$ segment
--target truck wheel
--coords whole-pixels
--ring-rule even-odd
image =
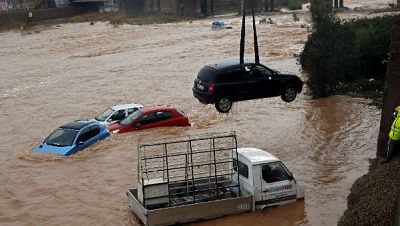
[[[296,99],[297,92],[293,87],[289,86],[287,87],[286,87],[284,91],[281,95],[281,99],[286,102],[291,102]]]
[[[228,113],[230,110],[232,106],[232,101],[229,99],[225,97],[221,98],[219,98],[215,104],[216,109],[221,113]]]

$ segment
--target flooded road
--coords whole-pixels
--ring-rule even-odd
[[[139,225],[138,220],[128,211],[125,191],[135,185],[136,173],[137,143],[141,140],[155,140],[165,137],[173,137],[210,132],[237,131],[239,147],[251,146],[268,150],[283,160],[299,182],[305,186],[305,200],[282,207],[274,208],[265,212],[257,212],[192,224],[195,225],[335,225],[346,207],[346,198],[353,181],[367,171],[368,159],[375,156],[380,110],[370,105],[370,100],[341,96],[312,100],[302,93],[293,103],[284,103],[279,97],[275,98],[237,103],[229,115],[218,114],[212,105],[201,105],[192,95],[191,88],[198,70],[205,64],[221,59],[238,57],[240,30],[240,17],[224,18],[234,26],[233,30],[213,31],[209,27],[211,19],[169,24],[137,26],[126,25],[114,27],[105,23],[87,24],[64,24],[46,28],[39,28],[26,35],[15,32],[0,33],[0,100],[1,112],[0,119],[3,124],[0,131],[0,225]],[[31,153],[31,149],[57,127],[71,120],[92,118],[109,106],[136,101],[148,105],[171,104],[176,105],[188,114],[193,126],[189,128],[162,128],[115,135],[71,157],[61,157],[43,154]],[[300,74],[294,55],[300,53],[307,36],[304,15],[300,15],[301,20],[294,23],[291,13],[273,16],[274,24],[258,25],[261,62],[273,68]],[[245,57],[253,58],[250,47]],[[252,38],[249,34],[247,46],[252,46]],[[247,20],[249,29],[252,20]]]

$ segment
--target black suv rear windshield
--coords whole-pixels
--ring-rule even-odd
[[[203,82],[210,83],[214,83],[217,72],[216,70],[207,66],[204,66],[199,72],[197,78]]]

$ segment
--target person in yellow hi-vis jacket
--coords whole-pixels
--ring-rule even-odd
[[[397,106],[395,109],[394,116],[395,118],[392,124],[391,129],[389,133],[389,138],[387,152],[385,160],[384,159],[383,163],[389,162],[393,156],[395,148],[396,149],[398,149],[400,138],[400,113],[399,115],[400,110],[400,106]]]

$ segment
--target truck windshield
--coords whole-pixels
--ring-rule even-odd
[[[273,162],[262,166],[262,177],[265,182],[270,183],[279,182],[277,181],[291,180],[292,178],[281,162]]]

